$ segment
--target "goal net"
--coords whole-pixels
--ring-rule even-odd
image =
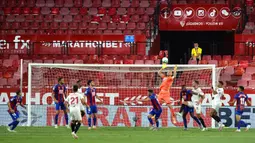
[[[95,81],[97,91],[97,95],[103,99],[103,104],[100,104],[97,100],[98,108],[98,126],[125,126],[129,127],[134,126],[148,127],[147,115],[151,107],[150,102],[137,102],[138,99],[142,99],[146,97],[148,88],[152,88],[156,94],[159,92],[159,87],[162,81],[162,80],[157,73],[162,65],[97,65],[75,64],[44,64],[30,63],[28,70],[28,94],[27,98],[28,108],[28,126],[54,126],[55,109],[55,105],[51,97],[54,85],[58,83],[57,78],[63,77],[68,94],[72,92],[72,86],[79,80],[81,80],[83,85],[82,89],[83,93],[87,87],[86,82],[90,79]],[[201,88],[205,94],[205,99],[203,102],[202,116],[206,122],[207,126],[212,126],[212,120],[209,115],[209,110],[211,99],[211,88],[216,82],[217,73],[215,71],[215,65],[178,65],[177,76],[174,81],[171,90],[171,99],[176,112],[178,112],[179,108],[177,100],[179,100],[181,86],[185,84],[187,87],[191,87],[194,80],[199,80]],[[160,127],[166,127],[183,126],[182,122],[182,118],[177,118],[177,124],[173,124],[170,118],[170,110],[165,106],[163,106],[163,111],[160,120]],[[63,112],[60,111],[58,123],[60,126],[65,124],[65,120]],[[188,126],[193,127],[198,126],[188,115]],[[83,125],[86,126],[88,125],[86,114],[83,118]],[[174,65],[167,65],[169,66],[163,71],[166,72],[173,69]]]

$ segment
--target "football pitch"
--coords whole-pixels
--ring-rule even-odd
[[[86,127],[81,127],[78,133],[79,139],[73,139],[71,135],[71,130],[64,127],[60,127],[56,129],[52,127],[17,127],[17,133],[11,133],[6,130],[6,127],[0,126],[0,142],[3,143],[186,143],[184,142],[191,143],[255,143],[255,129],[252,129],[247,132],[243,131],[239,133],[234,132],[235,129],[229,129],[225,128],[221,133],[216,129],[209,129],[208,131],[202,132],[198,129],[194,128],[184,132],[182,128],[162,128],[158,131],[151,131],[147,128],[141,128],[111,127],[103,127],[88,131]]]

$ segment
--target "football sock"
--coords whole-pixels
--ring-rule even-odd
[[[194,116],[191,115],[192,118],[197,122],[200,127],[201,125],[201,124],[199,120],[196,116],[192,115]]]
[[[151,118],[149,116],[148,119],[151,125],[153,125],[153,122]]]
[[[91,127],[91,117],[89,117],[88,120],[88,126]]]
[[[96,126],[97,118],[95,116],[93,119],[93,125]]]
[[[204,128],[206,128],[206,126],[202,117],[199,118],[199,119]]]
[[[66,125],[68,125],[68,114],[66,114],[68,113],[64,114],[66,122]]]
[[[85,113],[84,111],[81,111],[81,115],[82,117],[86,114]]]
[[[187,121],[186,117],[183,117],[183,119],[184,127],[187,128]]]
[[[58,123],[58,118],[59,114],[56,114],[55,117],[55,125],[59,124]]]
[[[212,115],[211,117],[216,121],[219,123],[221,121],[220,117],[216,115]]]
[[[240,129],[241,125],[247,126],[247,125],[243,120],[239,120],[238,125],[238,129]]]
[[[71,125],[71,129],[73,133],[75,130],[75,122],[72,122]]]
[[[11,129],[12,130],[14,130],[17,126],[19,123],[19,121],[14,121],[14,123]]]
[[[81,125],[81,123],[80,122],[76,123],[75,132],[76,134],[79,129]]]

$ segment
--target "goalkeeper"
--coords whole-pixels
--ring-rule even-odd
[[[162,68],[158,71],[159,76],[163,79],[161,84],[160,87],[160,91],[158,96],[158,100],[162,105],[162,103],[166,103],[170,110],[171,114],[171,118],[174,124],[176,124],[176,119],[173,108],[170,101],[170,88],[172,85],[174,77],[176,77],[177,67],[178,66],[175,66],[173,71],[171,70],[166,73],[161,72],[166,68],[166,64],[163,64]]]

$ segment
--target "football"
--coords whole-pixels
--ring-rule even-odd
[[[162,63],[168,63],[168,59],[169,58],[166,57],[162,58]]]

